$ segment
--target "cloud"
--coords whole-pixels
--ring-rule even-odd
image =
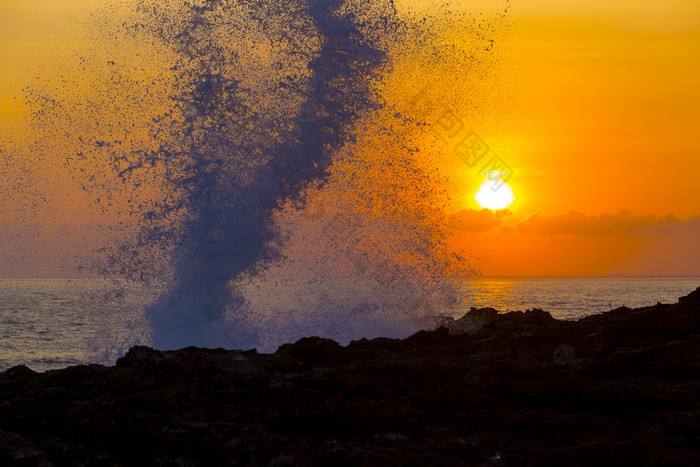
[[[605,213],[598,216],[590,216],[574,211],[570,211],[566,214],[550,216],[543,216],[535,215],[517,225],[515,230],[520,233],[546,235],[567,234],[597,236],[630,235],[634,236],[657,235],[669,235],[687,233],[700,235],[700,215],[685,221],[678,219],[672,214],[662,217],[657,217],[653,215],[635,215],[626,209],[615,214]]]
[[[452,215],[449,222],[449,226],[453,229],[468,232],[483,232],[491,230],[501,225],[502,218],[511,214],[507,209],[494,211],[488,209],[474,210],[462,210]]]

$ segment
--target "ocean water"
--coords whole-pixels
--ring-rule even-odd
[[[68,280],[64,279],[0,279],[0,371],[15,365],[23,364],[39,372],[84,363],[110,364],[136,343],[148,343],[148,327],[143,315],[144,307],[158,296],[159,291],[145,288],[139,284],[95,279]],[[551,278],[544,279],[479,278],[462,281],[458,288],[463,294],[457,307],[443,312],[457,316],[471,307],[492,306],[502,311],[542,308],[559,319],[575,319],[624,305],[636,307],[675,302],[679,296],[686,295],[700,285],[700,279],[686,278]]]
[[[675,303],[680,296],[686,295],[700,286],[700,278],[672,278],[478,278],[463,282],[460,288],[463,295],[463,301],[459,311],[465,311],[470,307],[493,307],[501,311],[510,311],[540,308],[551,313],[556,319],[574,320],[588,315],[600,313],[623,306],[635,308],[653,305],[657,303]]]
[[[0,371],[15,365],[23,364],[39,372],[84,363],[113,363],[115,359],[124,354],[131,344],[142,342],[147,343],[148,328],[143,316],[143,306],[153,298],[154,291],[146,289],[138,284],[98,279],[0,279]]]

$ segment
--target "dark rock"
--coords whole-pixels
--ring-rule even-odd
[[[0,378],[5,378],[12,379],[25,377],[26,378],[30,378],[38,373],[36,373],[25,365],[17,365],[8,369],[4,372],[0,374]]]
[[[700,303],[700,287],[699,287],[694,291],[689,294],[690,295],[684,296],[679,298],[679,303],[688,304],[695,304]]]
[[[281,346],[275,354],[194,348],[166,351],[134,346],[114,367],[84,365],[38,374],[25,367],[14,367],[0,374],[0,465],[404,465],[700,465],[700,318],[700,294],[697,290],[677,303],[636,309],[622,308],[574,322],[556,320],[542,310],[498,314],[494,309],[476,309],[436,330],[422,331],[406,339],[361,339],[343,347],[332,340],[312,337]]]
[[[473,334],[479,331],[487,324],[498,318],[498,311],[493,308],[482,308],[478,309],[473,307],[463,317],[456,320],[446,321],[443,323],[451,335],[466,334]]]
[[[35,446],[29,441],[23,437],[17,434],[0,430],[0,464],[7,466],[25,466],[30,467],[41,466],[48,467],[52,465],[47,461],[46,454]]]
[[[282,356],[288,356],[293,358],[300,359],[308,363],[323,364],[334,364],[342,355],[342,348],[338,343],[330,339],[317,337],[303,338],[293,344],[285,344],[279,347],[275,355]]]

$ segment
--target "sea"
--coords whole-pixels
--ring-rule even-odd
[[[111,364],[135,342],[148,343],[148,327],[142,312],[144,306],[155,299],[159,291],[133,283],[99,279],[0,279],[0,372],[16,365],[25,365],[36,371],[52,370],[78,364],[91,363]],[[501,311],[509,311],[541,308],[551,313],[555,318],[569,320],[607,311],[621,306],[636,307],[650,306],[659,303],[675,303],[680,296],[686,295],[700,286],[700,278],[471,278],[459,281],[460,298],[456,307],[444,312],[458,318],[471,307],[493,307]]]

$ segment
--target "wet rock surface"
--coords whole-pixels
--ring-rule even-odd
[[[675,304],[636,309],[621,308],[574,322],[558,321],[542,310],[496,314],[488,309],[462,321],[463,333],[445,327],[399,340],[382,338],[356,341],[343,348],[332,340],[311,337],[280,347],[275,354],[190,348],[166,352],[136,346],[112,368],[89,364],[39,374],[19,365],[0,374],[0,464],[5,465],[265,465],[663,465],[700,465],[700,288]]]

